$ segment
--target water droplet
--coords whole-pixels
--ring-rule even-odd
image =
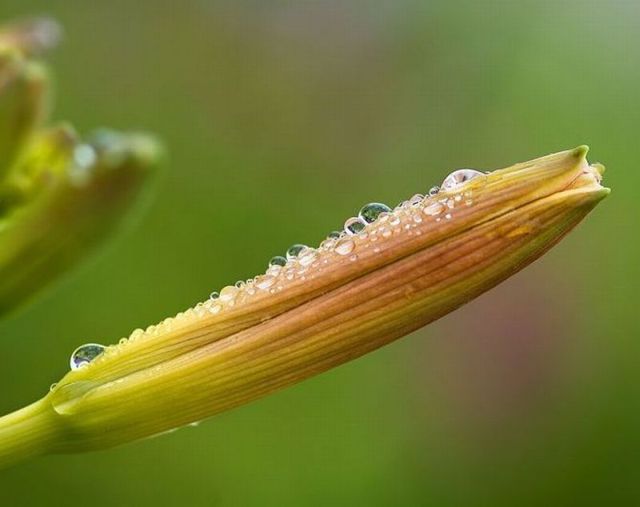
[[[289,260],[296,258],[301,251],[305,248],[306,248],[306,245],[300,244],[295,244],[289,248],[286,252],[286,258]]]
[[[418,205],[424,199],[424,195],[417,193],[419,194],[416,194],[409,199],[409,203],[413,206]]]
[[[214,292],[211,292],[209,297],[211,300],[215,300],[215,299],[219,298],[220,293],[216,291],[212,291]]]
[[[362,222],[367,223],[371,223],[375,221],[379,216],[382,213],[390,212],[391,210],[387,205],[380,203],[369,203],[362,207],[359,213],[359,217]]]
[[[223,307],[219,304],[214,304],[209,308],[209,312],[212,314],[216,314],[220,312],[222,308]]]
[[[229,303],[230,302],[234,299],[238,291],[238,288],[234,286],[226,286],[220,291],[220,295],[219,298],[221,302]]]
[[[316,258],[317,254],[315,250],[311,248],[305,248],[299,253],[298,257],[299,263],[303,266],[307,266],[311,264]]]
[[[269,288],[275,283],[276,279],[274,276],[268,275],[263,275],[256,278],[256,280],[255,285],[260,289],[265,290]]]
[[[327,236],[327,238],[334,239],[339,239],[342,234],[342,232],[340,231],[331,231]]]
[[[445,216],[446,219],[448,220],[452,218],[452,215],[449,213],[448,212]]]
[[[440,190],[440,187],[438,186],[434,186],[432,187],[431,187],[428,193],[429,196],[434,196],[438,194]]]
[[[282,256],[274,256],[269,262],[269,266],[285,266],[287,262],[286,258]]]
[[[49,390],[51,391],[55,390],[55,387],[56,389],[58,383],[56,382],[57,383],[52,383],[50,386]]]
[[[345,238],[338,242],[334,251],[340,255],[347,255],[353,251],[355,247],[355,244],[353,240]]]
[[[358,257],[356,256],[358,255],[353,254],[355,255],[350,256],[349,260],[353,262],[354,261],[356,261]]]
[[[101,354],[103,353],[106,347],[103,345],[92,343],[82,345],[73,351],[70,358],[70,369],[75,370],[89,363]]]
[[[438,215],[444,210],[444,206],[439,202],[433,202],[425,207],[423,210],[423,213],[429,216],[434,216]]]
[[[365,222],[356,217],[351,217],[345,221],[344,228],[345,232],[350,235],[354,235],[362,231],[365,227]]]
[[[412,220],[416,223],[421,223],[422,221],[422,216],[418,213],[414,213],[412,216]]]
[[[446,177],[442,184],[441,188],[448,191],[456,188],[461,185],[471,180],[480,176],[485,176],[482,172],[476,170],[470,169],[460,169],[453,172]]]

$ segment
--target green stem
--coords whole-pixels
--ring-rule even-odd
[[[50,450],[56,435],[56,427],[50,403],[40,400],[30,405],[0,418],[0,470],[25,459],[46,453]]]

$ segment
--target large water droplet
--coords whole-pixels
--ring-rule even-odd
[[[91,343],[82,345],[73,351],[70,358],[70,369],[75,370],[91,362],[98,356],[104,352],[105,346],[93,343]]]
[[[460,169],[453,172],[446,177],[442,184],[441,188],[447,191],[454,189],[463,184],[471,180],[480,176],[485,176],[482,172],[476,170],[470,169]]]
[[[331,231],[327,236],[327,238],[332,239],[339,239],[342,234],[342,232],[340,231]]]
[[[297,257],[300,252],[305,248],[306,248],[306,245],[300,244],[295,244],[289,248],[286,252],[286,257],[289,261],[290,260]]]
[[[366,224],[360,218],[356,217],[351,217],[345,221],[344,228],[345,232],[350,235],[354,235],[360,232],[364,229]]]
[[[286,258],[282,256],[274,256],[269,262],[269,267],[274,266],[285,266],[287,262]]]
[[[381,213],[385,212],[386,213],[392,211],[387,205],[380,203],[369,203],[362,207],[359,213],[359,217],[363,222],[367,223],[371,223],[375,221]]]

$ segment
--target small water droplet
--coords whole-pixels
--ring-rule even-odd
[[[306,248],[306,245],[300,244],[295,244],[289,248],[286,252],[286,258],[289,260],[296,258],[301,251],[305,248]]]
[[[425,207],[423,210],[423,213],[429,216],[434,216],[438,215],[444,210],[444,206],[439,202],[433,202]]]
[[[445,216],[446,219],[449,220],[452,218],[452,215],[449,213],[448,212]]]
[[[342,232],[340,231],[331,231],[327,236],[327,238],[334,239],[339,239],[342,234]]]
[[[350,235],[354,235],[359,233],[364,229],[366,224],[360,218],[356,217],[351,217],[345,221],[344,228],[345,232]]]
[[[422,216],[418,213],[414,213],[412,216],[412,220],[416,223],[421,223],[423,219],[422,220]]]
[[[471,169],[460,169],[453,172],[446,177],[441,186],[443,189],[448,191],[454,189],[471,180],[480,176],[485,177],[483,173],[479,171]]]
[[[82,345],[73,351],[70,358],[70,367],[72,370],[76,370],[92,361],[101,354],[103,353],[106,347],[100,344],[90,343]]]
[[[220,312],[222,308],[222,306],[221,305],[216,303],[210,306],[209,311],[212,314],[216,314]]]
[[[257,276],[255,284],[259,289],[264,290],[268,289],[269,288],[275,283],[276,279],[274,276],[268,275],[263,275],[258,277]]]
[[[50,386],[49,390],[52,391],[56,388],[58,383],[56,382],[57,383],[52,383]]]
[[[299,253],[298,258],[299,263],[303,266],[307,266],[311,264],[316,258],[317,254],[315,250],[311,248],[305,248]]]
[[[392,211],[387,205],[380,203],[369,203],[362,207],[359,213],[359,217],[362,222],[366,223],[370,223],[374,222],[378,218],[381,213],[386,213]]]
[[[209,299],[214,300],[218,298],[219,298],[219,292],[215,291],[214,291],[210,293]]]
[[[424,199],[424,195],[419,193],[414,195],[409,199],[409,203],[413,206],[418,205]]]
[[[235,299],[235,297],[238,292],[238,288],[234,286],[225,286],[220,292],[219,298],[221,302],[228,303]]]
[[[353,251],[355,247],[355,243],[353,240],[345,238],[338,242],[335,248],[335,252],[341,255],[347,255]]]
[[[287,259],[283,256],[274,256],[269,262],[269,266],[285,266],[287,262]]]
[[[350,256],[349,260],[353,262],[354,261],[356,261],[358,257],[355,254]]]
[[[436,185],[436,186],[431,187],[427,194],[430,196],[434,196],[438,194],[440,190],[440,187]]]

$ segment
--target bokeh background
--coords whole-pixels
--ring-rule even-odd
[[[619,505],[640,505],[640,325],[637,294],[640,270],[638,137],[640,130],[640,1],[450,1],[446,0],[316,1],[0,0],[2,18],[48,13],[63,23],[67,37],[50,59],[56,78],[55,120],[71,120],[83,133],[102,125],[155,132],[164,140],[170,155],[148,210],[104,251],[20,313],[0,323],[0,414],[39,398],[66,371],[69,353],[81,342],[109,342],[194,304],[215,289],[263,271],[266,261],[295,242],[315,244],[363,204],[373,200],[394,204],[439,182],[453,167],[495,168],[588,142],[591,160],[607,164],[606,182],[614,191],[577,230],[541,260],[481,298],[432,325],[381,350],[294,387],[191,428],[105,452],[38,459],[0,473],[0,505],[174,506]]]

